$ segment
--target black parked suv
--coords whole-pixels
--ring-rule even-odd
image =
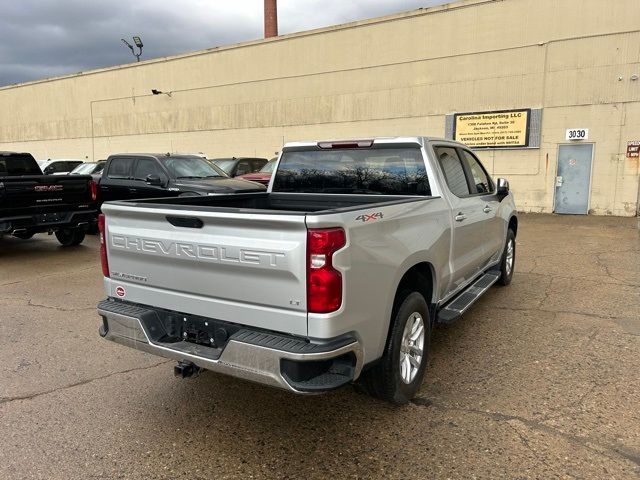
[[[150,154],[118,154],[109,156],[99,183],[100,201],[120,200],[165,197],[184,195],[204,195],[216,193],[257,192],[265,191],[265,186],[249,181],[232,179],[223,171],[200,156],[194,155]]]

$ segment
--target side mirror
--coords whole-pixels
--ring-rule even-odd
[[[162,178],[159,175],[155,174],[151,174],[146,177],[145,182],[148,184],[152,186],[162,186],[164,182]]]
[[[49,166],[44,169],[43,174],[48,175],[52,174],[53,172],[53,168],[50,166]]]
[[[509,183],[506,179],[502,178],[498,178],[497,183],[497,195],[503,197],[507,195],[508,195],[510,190]]]

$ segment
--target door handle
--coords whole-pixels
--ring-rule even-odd
[[[138,190],[135,188],[129,188],[129,192],[132,193],[136,193]]]
[[[489,213],[493,211],[493,209],[488,205],[487,205],[483,208],[483,212],[485,213]]]
[[[465,220],[467,217],[461,212],[460,212],[455,216],[455,220],[458,222],[461,222]]]

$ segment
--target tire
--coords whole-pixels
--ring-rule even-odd
[[[61,245],[66,247],[80,245],[78,244],[82,243],[85,237],[85,231],[79,228],[73,229],[62,229],[55,232],[55,236]]]
[[[13,236],[20,239],[26,240],[30,239],[34,236],[35,232],[31,232],[27,231],[28,232],[22,232],[14,233]]]
[[[508,229],[505,245],[500,265],[500,271],[501,275],[497,282],[501,285],[506,286],[510,284],[512,280],[515,268],[516,250],[515,233],[510,229]]]
[[[359,387],[370,395],[397,405],[402,405],[408,403],[418,391],[422,383],[428,359],[429,346],[431,334],[431,324],[428,306],[422,294],[415,292],[406,292],[398,303],[398,307],[394,311],[390,333],[383,357],[375,366],[364,372],[359,382]],[[418,335],[416,342],[412,345],[406,341],[416,336],[419,326],[422,326],[422,335]],[[422,355],[418,355],[419,343],[422,343]]]

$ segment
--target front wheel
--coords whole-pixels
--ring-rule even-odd
[[[508,229],[507,236],[500,266],[500,272],[501,276],[497,282],[505,287],[511,283],[515,267],[516,245],[514,230]]]
[[[360,384],[366,392],[376,397],[398,405],[406,404],[413,398],[421,386],[427,362],[431,332],[431,324],[427,302],[420,292],[410,292],[405,294],[392,320],[390,336],[383,356],[378,364],[363,373]]]
[[[60,244],[65,247],[78,245],[84,241],[85,235],[85,230],[78,228],[73,229],[62,229],[55,232],[55,235]]]

